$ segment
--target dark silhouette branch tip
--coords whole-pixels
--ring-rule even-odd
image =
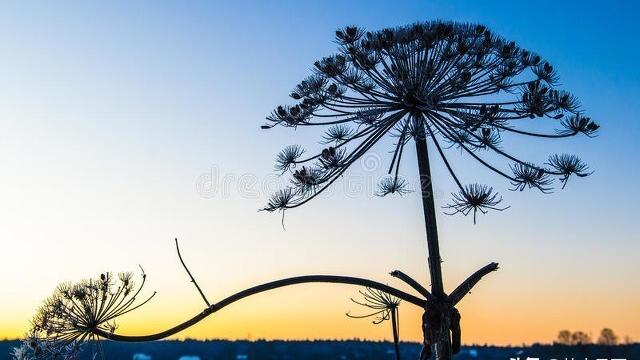
[[[192,282],[203,299],[208,308],[212,305],[210,303],[203,292],[188,268],[185,263],[181,255],[178,240],[179,239],[175,238],[176,249],[178,257],[182,265],[186,271],[191,280],[190,281]]]

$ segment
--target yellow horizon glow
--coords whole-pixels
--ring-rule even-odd
[[[343,314],[348,311],[357,314],[363,314],[365,310],[350,302],[348,298],[357,296],[357,287],[323,284],[305,284],[278,289],[239,301],[223,309],[196,325],[168,339],[284,340],[345,339],[382,340],[391,341],[391,334],[389,321],[379,325],[372,324],[370,319],[350,319]],[[599,306],[606,298],[592,298],[567,305],[566,299],[540,298],[519,299],[516,307],[509,297],[492,298],[490,292],[497,287],[489,285],[490,277],[485,279],[487,289],[479,288],[463,300],[459,308],[462,314],[463,342],[467,344],[515,345],[552,342],[560,329],[581,330],[591,334],[594,342],[601,328],[610,327],[622,338],[627,335],[636,340],[640,335],[625,309],[632,308],[636,305],[632,299],[623,300],[618,306],[603,309]],[[183,296],[159,297],[141,309],[118,320],[118,333],[136,335],[159,332],[186,320],[203,309],[204,304],[197,293],[183,284],[181,290],[187,290]],[[405,302],[400,308],[401,336],[402,341],[420,342],[422,336],[420,329],[421,309]],[[0,338],[20,338],[29,327],[20,312],[4,316],[0,326]],[[589,319],[583,314],[593,314]],[[557,309],[554,313],[548,309]]]

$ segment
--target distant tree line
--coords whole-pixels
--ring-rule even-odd
[[[255,341],[195,340],[167,340],[147,343],[123,343],[103,340],[102,345],[109,360],[130,360],[150,358],[154,360],[176,360],[183,356],[198,357],[203,360],[236,360],[240,359],[255,360],[323,360],[332,359],[355,360],[395,360],[393,344],[389,342],[365,341],[354,340],[346,341],[269,341],[259,340]],[[582,359],[624,359],[635,360],[640,359],[640,344],[607,346],[594,344],[571,346],[557,344],[553,345],[534,344],[529,346],[510,346],[502,347],[486,345],[462,346],[461,352],[455,356],[455,360],[503,360],[513,358],[563,359],[567,358]],[[417,359],[422,344],[402,342],[398,345],[403,359]],[[4,341],[0,340],[0,359],[11,359],[12,350],[21,343],[20,340]],[[80,354],[77,360],[94,360],[92,350],[88,348]]]
[[[255,360],[265,359],[270,360],[323,360],[332,359],[355,360],[395,360],[393,344],[388,342],[349,340],[345,341],[320,340],[312,341],[272,341],[258,340],[254,341],[198,340],[167,340],[147,343],[123,343],[111,341],[101,341],[109,360],[129,360],[151,358],[151,360],[176,360],[183,356],[196,356],[203,360],[236,360],[240,359]],[[455,360],[502,360],[519,357],[523,360],[527,357],[545,359],[608,359],[624,359],[635,360],[640,359],[640,344],[627,345],[621,344],[610,346],[594,344],[576,345],[556,345],[533,344],[529,346],[509,346],[503,347],[487,345],[472,345],[462,346],[461,352],[455,356]],[[417,359],[422,344],[416,343],[401,342],[399,346],[402,359]],[[12,350],[22,342],[18,340],[0,340],[0,359],[11,359]],[[94,360],[92,349],[88,348],[78,356],[77,360]]]
[[[572,332],[568,330],[561,330],[558,334],[556,342],[557,344],[566,345],[581,345],[592,344],[594,343],[590,334],[588,334],[582,331],[578,331]],[[600,333],[596,343],[599,345],[616,345],[620,343],[628,344],[632,344],[633,340],[629,336],[625,336],[621,342],[619,338],[611,328],[603,328]]]

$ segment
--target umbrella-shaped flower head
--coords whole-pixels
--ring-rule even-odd
[[[354,163],[385,137],[392,135],[395,139],[388,166],[389,176],[381,182],[380,195],[406,193],[406,183],[398,174],[405,146],[413,139],[429,142],[435,148],[459,188],[447,208],[465,214],[505,209],[499,205],[501,198],[489,185],[463,184],[445,148],[455,147],[490,170],[507,179],[516,191],[534,187],[546,193],[552,189],[552,177],[558,177],[564,186],[571,175],[584,176],[590,173],[585,164],[574,155],[552,155],[546,165],[537,165],[510,153],[501,146],[503,138],[510,135],[546,138],[564,138],[580,134],[592,136],[600,126],[581,113],[578,100],[568,92],[556,88],[558,76],[554,67],[535,53],[521,48],[513,42],[496,35],[482,25],[434,21],[371,32],[352,26],[336,31],[337,53],[315,62],[313,73],[294,88],[290,96],[296,103],[278,106],[267,118],[266,129],[279,125],[284,127],[313,126],[325,129],[320,141],[325,147],[309,155],[298,145],[289,146],[278,155],[276,168],[280,173],[291,172],[292,178],[290,186],[274,195],[264,209],[269,211],[284,210],[302,205],[322,192],[342,175]],[[548,126],[551,131],[539,132],[539,126]]]

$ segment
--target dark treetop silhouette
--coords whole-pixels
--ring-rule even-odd
[[[250,295],[283,286],[307,282],[331,282],[366,286],[365,302],[356,302],[374,310],[377,323],[390,318],[395,342],[398,337],[396,309],[401,299],[425,309],[423,317],[424,344],[421,359],[429,358],[434,347],[437,359],[448,359],[460,349],[460,316],[455,306],[483,276],[498,269],[498,263],[490,263],[473,274],[449,294],[444,292],[427,141],[437,151],[458,188],[445,208],[447,214],[475,215],[492,210],[504,210],[502,199],[489,185],[463,184],[443,148],[456,147],[492,171],[510,181],[514,191],[535,188],[546,194],[552,189],[552,177],[557,175],[563,188],[572,174],[583,178],[590,173],[587,167],[576,155],[552,155],[546,163],[537,165],[521,159],[501,147],[501,139],[508,134],[549,139],[567,138],[581,133],[591,137],[600,126],[581,114],[577,99],[567,92],[554,89],[558,77],[553,67],[539,56],[497,36],[481,25],[434,21],[370,32],[352,26],[335,32],[339,52],[314,63],[314,73],[298,85],[290,95],[297,104],[278,106],[267,119],[266,129],[279,125],[287,127],[310,126],[328,126],[323,138],[326,148],[308,157],[299,145],[288,146],[277,157],[276,170],[292,174],[291,185],[273,195],[264,210],[283,211],[303,205],[325,190],[353,164],[386,135],[395,136],[387,177],[381,181],[378,196],[407,193],[407,182],[398,175],[405,146],[413,140],[416,149],[426,229],[431,291],[399,270],[390,274],[410,285],[421,296],[416,296],[370,280],[343,276],[315,275],[284,279],[250,288],[211,305],[196,285],[207,306],[204,311],[183,323],[161,333],[143,336],[127,336],[115,334],[115,327],[107,325],[112,318],[109,314],[119,312],[108,295],[121,290],[96,290],[94,306],[76,305],[77,294],[69,294],[71,303],[47,308],[45,312],[70,320],[61,328],[42,326],[48,330],[43,338],[66,344],[94,336],[123,341],[149,341],[172,335],[192,325],[225,306]],[[528,130],[525,126],[542,121],[535,118],[547,118],[555,130],[545,134]],[[80,313],[91,321],[76,321],[76,313]]]

